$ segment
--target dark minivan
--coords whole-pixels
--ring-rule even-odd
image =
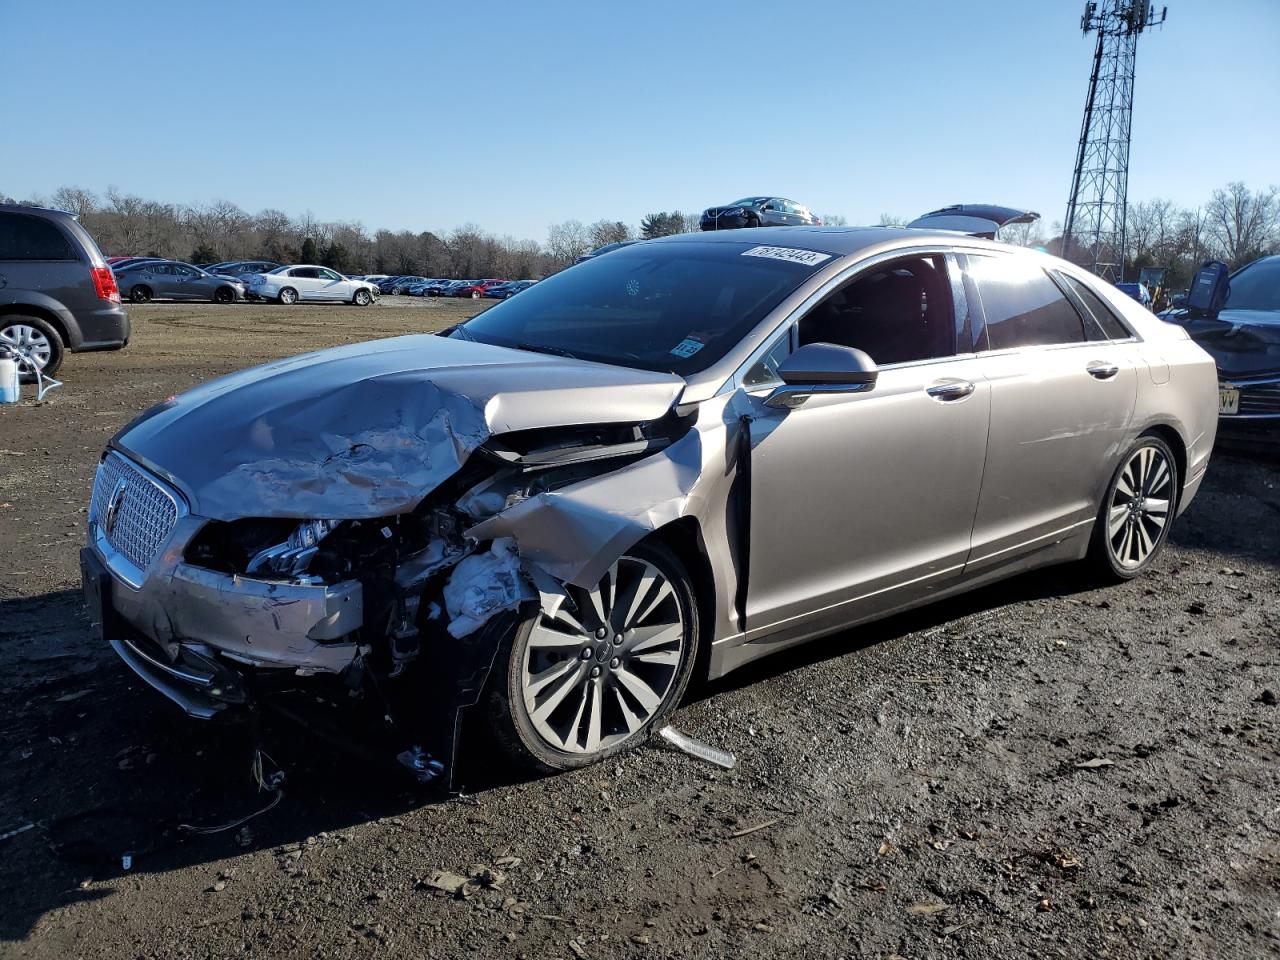
[[[61,365],[65,352],[119,349],[128,343],[129,319],[121,300],[115,278],[92,237],[71,213],[20,205],[0,204],[0,342],[17,352],[22,379],[33,380],[37,370],[51,376]]]

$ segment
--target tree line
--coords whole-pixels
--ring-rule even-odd
[[[358,221],[321,221],[309,212],[298,217],[270,207],[252,215],[228,200],[198,206],[164,203],[108,189],[102,197],[80,187],[61,187],[48,197],[31,197],[21,202],[61,209],[77,215],[106,255],[152,255],[200,263],[240,259],[268,259],[283,263],[318,263],[349,274],[378,273],[446,277],[544,277],[574,262],[577,257],[603,244],[697,231],[699,216],[677,210],[648,213],[638,225],[604,219],[588,224],[573,219],[549,226],[545,242],[494,234],[470,222],[447,232],[368,230]],[[1135,276],[1142,266],[1171,267],[1170,286],[1185,286],[1200,263],[1209,258],[1222,259],[1233,268],[1280,249],[1280,191],[1274,186],[1256,191],[1237,181],[1215,191],[1204,205],[1186,209],[1165,198],[1142,201],[1129,205],[1125,254],[1126,276]],[[1061,252],[1061,224],[1039,222],[1008,227],[1001,235],[1008,242]],[[879,217],[882,225],[902,224],[904,219],[886,214]],[[823,215],[825,224],[846,224],[844,216]]]

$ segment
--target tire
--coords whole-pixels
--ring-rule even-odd
[[[297,303],[299,298],[296,290],[291,287],[284,287],[278,292],[277,299],[278,303],[285,305],[292,305]]]
[[[358,306],[367,306],[372,302],[372,297],[367,289],[361,288],[353,294],[353,303]]]
[[[622,555],[592,592],[569,586],[570,599],[552,617],[535,608],[515,627],[501,645],[490,680],[487,701],[490,724],[497,741],[516,764],[535,772],[556,772],[588,766],[643,743],[682,699],[698,659],[699,629],[696,605],[687,573],[677,557],[662,544],[640,543]]]
[[[747,218],[746,227],[749,228],[757,228],[761,226],[761,222],[759,218],[755,216],[751,216]]]
[[[1146,571],[1160,554],[1166,544],[1176,510],[1179,487],[1177,460],[1168,444],[1155,434],[1144,434],[1137,439],[1124,456],[1109,484],[1097,517],[1086,561],[1093,573],[1105,582],[1119,582],[1133,579]]]
[[[138,284],[131,288],[130,293],[130,300],[134,303],[140,304],[150,302],[153,297],[153,293],[150,287],[143,284]]]
[[[233,303],[235,299],[234,291],[228,287],[219,287],[214,293],[213,298],[213,302],[224,305]]]
[[[45,376],[53,376],[62,364],[65,354],[64,346],[60,335],[51,324],[37,316],[17,314],[11,314],[0,317],[0,342],[16,350],[20,356],[18,363],[20,382],[28,383],[36,381],[35,370],[39,369]]]

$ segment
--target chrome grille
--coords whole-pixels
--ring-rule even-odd
[[[145,571],[167,541],[178,518],[179,510],[176,499],[147,473],[119,454],[111,452],[98,468],[90,508],[90,522],[93,534],[117,552],[140,573]],[[108,514],[113,496],[120,489],[113,521],[107,530]]]
[[[1239,414],[1280,414],[1280,382],[1252,386],[1247,384],[1239,384],[1240,393]]]

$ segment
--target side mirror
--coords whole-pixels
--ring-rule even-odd
[[[855,348],[826,343],[811,343],[798,348],[778,367],[778,374],[784,384],[776,388],[765,401],[766,405],[777,408],[792,409],[799,406],[811,396],[822,394],[842,394],[863,392],[872,388],[878,377],[878,368],[870,356]]]

